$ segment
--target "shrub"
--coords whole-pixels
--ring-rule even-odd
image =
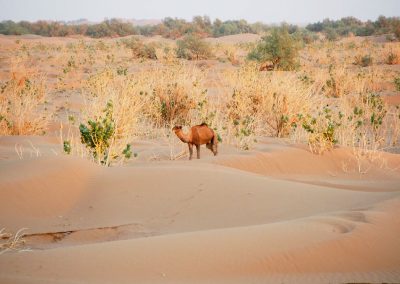
[[[298,59],[299,42],[294,35],[290,35],[285,27],[273,29],[270,35],[264,37],[252,51],[247,56],[249,60],[255,60],[260,62],[272,61],[274,68],[281,70],[293,70],[297,68],[299,64]]]
[[[117,71],[117,75],[123,76],[127,76],[128,72],[128,69],[125,67],[119,66],[116,71]]]
[[[232,95],[226,106],[227,112],[227,127],[229,131],[234,137],[237,147],[248,151],[254,142],[256,133],[256,127],[257,117],[259,113],[258,105],[256,104],[259,97],[255,94],[254,96],[247,96],[247,90],[241,89],[243,90],[234,90]]]
[[[46,128],[48,120],[46,112],[41,109],[45,101],[45,87],[44,78],[38,74],[27,74],[21,66],[22,73],[12,72],[13,74],[12,78],[0,86],[0,135],[28,135],[43,134]]]
[[[302,128],[308,133],[308,142],[310,149],[312,153],[321,154],[328,150],[331,150],[338,141],[336,138],[336,132],[337,128],[341,125],[341,120],[343,116],[341,112],[334,114],[333,110],[329,106],[325,106],[322,110],[320,110],[316,116],[312,116],[309,114],[303,117],[302,114],[299,114],[299,120],[302,124]]]
[[[398,55],[395,53],[391,51],[387,54],[387,56],[385,62],[386,64],[391,65],[399,64],[400,63],[400,59]]]
[[[385,37],[386,40],[390,42],[392,42],[396,41],[396,37],[392,34],[387,34]]]
[[[323,91],[328,97],[333,97],[337,98],[346,96],[350,94],[370,92],[375,92],[380,90],[380,87],[377,83],[377,79],[382,73],[369,69],[361,69],[356,72],[350,68],[346,68],[342,66],[330,65],[328,74],[321,71],[318,78],[321,83],[324,82]]]
[[[335,97],[337,98],[347,94],[350,90],[351,88],[349,85],[349,75],[348,71],[344,69],[339,69],[335,67],[337,66],[331,65],[329,67],[329,78],[326,80],[325,85],[322,90],[324,90],[326,95],[330,97]]]
[[[88,157],[98,163],[107,166],[114,164],[122,164],[127,157],[131,155],[131,146],[127,146],[139,130],[138,122],[143,111],[143,105],[147,102],[139,94],[137,77],[129,74],[123,76],[117,75],[116,71],[112,69],[106,69],[89,77],[89,79],[83,82],[82,95],[85,95],[85,106],[80,117],[83,122],[79,124],[80,143],[74,139],[74,131],[69,132],[67,137],[63,140],[70,142],[71,154],[75,154]]]
[[[110,19],[112,20],[106,20],[98,24],[90,25],[87,28],[86,35],[96,38],[104,37],[117,36],[125,36],[135,34],[137,34],[137,30],[129,23],[125,23],[115,19]]]
[[[373,59],[370,55],[366,55],[362,56],[360,55],[355,57],[355,60],[353,64],[358,65],[364,67],[371,66],[373,63]]]
[[[267,73],[259,72],[257,66],[250,64],[243,67],[226,75],[227,85],[232,87],[232,95],[228,97],[226,103],[222,108],[226,109],[225,118],[225,135],[229,143],[233,142],[240,148],[251,148],[254,141],[257,136],[268,135],[278,137],[286,137],[290,134],[292,125],[296,118],[297,112],[309,113],[312,106],[316,103],[314,94],[319,91],[310,85],[305,83],[295,74],[284,72],[279,72]]]
[[[383,100],[379,94],[374,94],[372,93],[367,96],[363,97],[363,101],[364,105],[368,106],[370,111],[369,119],[369,123],[372,129],[373,134],[376,142],[378,139],[378,135],[379,129],[382,125],[384,119],[386,115],[387,111],[384,103]]]
[[[248,24],[245,20],[230,20],[222,22],[221,20],[217,19],[216,19],[213,24],[213,30],[212,32],[215,37],[217,37],[236,34],[245,33],[254,33],[255,31],[253,27]]]
[[[369,36],[374,34],[375,33],[375,29],[372,25],[368,25],[366,26],[360,27],[355,30],[355,34],[358,36]]]
[[[338,35],[336,31],[334,29],[330,28],[325,31],[325,33],[326,39],[330,41],[336,41],[338,39]]]
[[[113,118],[113,107],[112,102],[109,102],[104,110],[104,117],[88,121],[87,125],[82,123],[80,124],[79,128],[81,136],[81,143],[86,145],[86,147],[90,149],[94,159],[100,164],[109,165],[109,150],[112,138],[115,132],[115,122]]]
[[[122,153],[126,159],[127,159],[131,158],[132,154],[132,152],[131,145],[129,144],[127,144],[125,149],[124,149]]]
[[[385,135],[381,132],[383,123],[387,113],[387,110],[383,100],[379,94],[368,93],[361,94],[350,104],[352,108],[350,113],[347,118],[349,125],[347,125],[348,130],[352,128],[353,144],[360,147],[369,147],[373,148],[384,140]]]
[[[63,148],[64,152],[68,155],[71,154],[72,149],[71,142],[70,140],[66,140],[64,141],[63,142]]]
[[[140,40],[138,38],[132,37],[130,39],[126,39],[122,41],[124,45],[132,51],[132,55],[134,58],[151,59],[157,59],[156,50],[154,44],[145,44]]]
[[[126,144],[126,146],[120,153],[116,153],[116,150],[113,144],[118,143],[119,136],[115,119],[113,116],[113,104],[110,100],[103,111],[103,117],[99,117],[93,120],[89,120],[87,124],[80,123],[79,129],[81,136],[81,143],[91,150],[93,158],[100,164],[109,166],[113,160],[117,159],[122,154],[122,158],[129,159],[132,155],[131,144]],[[64,141],[64,150],[68,155],[71,151],[71,146],[69,141]]]
[[[400,77],[395,77],[394,79],[394,83],[397,91],[400,91]]]
[[[199,123],[203,122],[207,115],[203,111],[207,104],[207,89],[204,89],[197,76],[200,76],[194,70],[181,66],[171,67],[166,71],[162,70],[153,72],[155,80],[147,83],[152,90],[149,97],[149,104],[146,106],[145,111],[153,123],[159,127],[169,127],[175,124],[190,124],[192,119],[197,117],[196,122]]]
[[[177,40],[177,45],[176,54],[178,58],[181,58],[191,60],[209,59],[213,56],[210,44],[201,39],[197,36],[193,35],[187,35],[181,40]]]
[[[186,122],[189,114],[190,110],[196,108],[196,105],[194,100],[187,95],[185,87],[177,82],[174,82],[169,84],[161,86],[157,86],[153,91],[153,97],[159,111],[157,121],[157,125],[166,125],[170,126],[174,123],[182,124]]]

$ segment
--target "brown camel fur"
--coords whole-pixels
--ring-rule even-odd
[[[182,126],[176,126],[172,129],[181,141],[188,144],[189,148],[189,155],[190,153],[189,160],[193,159],[192,158],[193,152],[193,145],[197,146],[196,147],[197,153],[197,158],[200,159],[200,145],[206,144],[206,147],[212,151],[217,156],[217,145],[218,141],[217,136],[212,129],[207,126],[207,124],[203,123],[204,124],[193,126],[187,134],[183,133]]]

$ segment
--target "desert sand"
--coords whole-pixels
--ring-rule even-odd
[[[398,155],[385,153],[390,170],[375,169],[364,175],[342,171],[342,157],[349,153],[347,149],[336,149],[324,156],[315,156],[305,149],[270,139],[251,152],[243,153],[221,147],[221,154],[215,158],[203,149],[204,159],[189,161],[136,162],[124,167],[105,168],[82,159],[56,155],[50,150],[57,147],[56,139],[21,137],[1,137],[0,142],[2,157],[0,164],[1,225],[13,231],[26,227],[26,251],[0,255],[0,283],[259,283],[294,282],[311,283],[353,282],[399,282],[400,220],[399,171],[400,159]],[[25,156],[20,160],[13,149],[16,142],[23,147]],[[40,152],[39,157],[29,149],[31,142]],[[150,147],[142,146],[142,154]]]
[[[167,160],[169,149],[162,140],[134,141],[133,146],[139,156],[123,166],[105,168],[82,158],[64,155],[58,133],[59,125],[55,118],[45,136],[0,136],[0,227],[14,233],[23,228],[25,245],[16,251],[8,251],[0,255],[0,283],[211,283],[309,283],[400,282],[400,154],[381,152],[378,157],[383,163],[363,164],[365,172],[359,172],[350,148],[338,147],[321,155],[311,154],[307,146],[282,139],[261,137],[255,148],[249,151],[239,150],[223,143],[219,145],[219,154],[215,157],[203,145],[201,160],[187,161],[187,156],[175,161]],[[72,94],[69,99],[59,96],[60,105],[66,101],[78,113],[81,102]],[[176,137],[176,151],[187,148]],[[1,40],[13,45],[15,37],[5,37]],[[234,36],[227,40],[237,42]],[[252,40],[246,36],[243,41]]]

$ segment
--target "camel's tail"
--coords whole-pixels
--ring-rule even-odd
[[[218,151],[218,137],[216,133],[214,131],[214,135],[211,141],[212,147],[212,152],[215,154],[213,155],[217,155]]]

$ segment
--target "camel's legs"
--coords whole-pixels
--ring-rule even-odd
[[[197,155],[197,159],[200,159],[200,145],[196,145]]]
[[[212,149],[213,154],[214,152],[214,156],[216,156],[218,152],[217,148],[217,144],[213,144]]]
[[[188,142],[189,152],[189,160],[193,159],[192,158],[193,152],[193,144],[189,143]]]
[[[215,157],[217,154],[217,145],[215,145],[210,142],[206,144],[206,146],[214,155]]]

